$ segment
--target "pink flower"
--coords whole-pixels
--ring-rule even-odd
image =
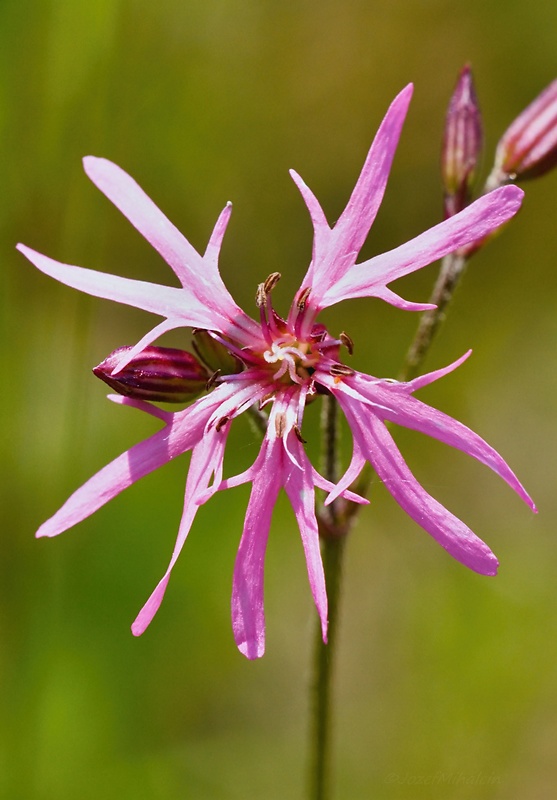
[[[160,419],[165,427],[111,462],[74,493],[62,508],[38,530],[37,536],[55,536],[83,520],[131,484],[178,455],[192,451],[179,534],[168,569],[132,625],[135,636],[145,631],[160,605],[174,565],[183,546],[199,507],[218,491],[250,481],[252,488],[234,571],[232,597],[232,620],[236,644],[249,659],[264,653],[263,566],[272,511],[278,492],[285,488],[300,527],[312,594],[321,620],[324,641],[327,633],[327,601],[315,509],[315,486],[329,491],[327,503],[339,496],[355,502],[368,502],[348,489],[368,459],[399,505],[454,557],[473,570],[490,576],[496,572],[497,560],[489,549],[467,526],[432,498],[413,477],[384,423],[393,422],[418,430],[465,452],[493,469],[534,509],[532,501],[503,459],[484,441],[465,426],[414,398],[413,392],[456,368],[464,358],[444,369],[403,384],[354,372],[340,362],[340,349],[347,337],[333,337],[316,319],[322,309],[348,298],[376,296],[402,309],[422,310],[431,306],[404,300],[387,287],[394,281],[487,234],[513,216],[521,205],[522,191],[513,185],[500,188],[407,243],[359,264],[355,261],[379,209],[412,90],[409,85],[395,98],[380,127],[348,203],[337,223],[331,228],[315,196],[296,173],[291,173],[308,207],[314,226],[313,259],[285,320],[278,315],[272,305],[272,288],[280,276],[272,275],[258,288],[259,321],[253,320],[238,307],[226,289],[218,270],[219,250],[232,209],[229,203],[221,213],[203,257],[196,251],[127,174],[107,160],[87,156],[83,163],[89,177],[159,252],[175,272],[182,288],[161,286],[61,264],[20,244],[19,249],[42,271],[76,289],[152,312],[164,319],[133,348],[125,348],[114,374],[167,330],[183,326],[204,329],[240,361],[244,368],[218,377],[212,390],[185,409],[172,414],[134,397],[111,396],[113,401],[142,410]],[[317,473],[304,451],[301,429],[306,401],[318,391],[330,391],[341,405],[353,432],[353,457],[345,474],[336,486]],[[232,421],[254,404],[269,409],[267,430],[255,463],[241,475],[223,478],[223,454]]]

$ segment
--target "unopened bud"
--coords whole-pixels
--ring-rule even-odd
[[[465,208],[470,202],[474,174],[482,146],[483,135],[481,117],[470,67],[466,64],[461,71],[447,110],[442,151],[441,166],[444,189],[444,209],[446,218],[452,216]]]
[[[193,332],[192,345],[197,355],[208,368],[212,374],[218,370],[224,375],[237,373],[241,371],[243,367],[242,363],[233,355],[228,351],[224,345],[214,339],[206,330],[196,328]]]
[[[113,375],[114,370],[131,347],[122,347],[113,352],[93,370],[94,374],[120,394],[137,399],[162,402],[183,403],[192,400],[205,388],[209,377],[208,372],[195,356],[188,352],[172,348],[149,346],[136,356],[120,371]]]
[[[511,180],[522,180],[541,176],[557,165],[557,80],[554,80],[512,123],[502,137],[497,147],[494,168],[489,180],[491,186],[500,185]]]

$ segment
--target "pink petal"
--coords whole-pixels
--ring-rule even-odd
[[[209,484],[214,474],[217,487],[221,480],[224,451],[229,426],[225,426],[218,431],[214,428],[203,436],[198,444],[194,447],[187,477],[184,508],[177,539],[169,565],[164,575],[132,624],[132,633],[136,636],[141,635],[149,625],[159,608],[164,596],[170,577],[173,568],[183,547],[194,520],[200,504],[198,499],[202,492],[206,502],[214,491],[208,491]]]
[[[328,604],[323,567],[320,550],[318,529],[315,511],[315,496],[314,485],[311,478],[311,465],[300,442],[296,440],[291,444],[296,453],[297,460],[304,466],[301,470],[283,456],[285,468],[284,486],[293,508],[299,528],[305,553],[308,576],[312,594],[321,623],[323,641],[327,642],[327,612]]]
[[[227,207],[217,222],[217,231],[212,237],[207,258],[202,258],[199,254],[130,176],[118,166],[105,159],[88,156],[83,161],[86,173],[93,182],[113,203],[158,252],[172,268],[189,297],[212,313],[212,323],[204,326],[242,337],[247,332],[256,333],[255,323],[236,305],[221,279],[218,269],[218,253],[230,211]]]
[[[392,102],[382,122],[369,151],[363,168],[347,205],[334,227],[334,252],[320,270],[315,271],[315,283],[319,288],[322,280],[330,287],[344,274],[344,268],[337,259],[346,254],[353,265],[367,237],[382,202],[392,163],[414,88],[410,83]]]
[[[237,555],[234,569],[232,599],[232,623],[235,641],[240,651],[250,660],[263,656],[265,648],[265,623],[263,589],[264,583],[264,562],[272,512],[281,484],[280,451],[277,446],[271,446],[265,439],[258,461],[258,471],[254,476],[252,489],[248,505],[243,532]]]
[[[421,388],[430,384],[451,373],[459,367],[469,358],[472,353],[472,349],[470,349],[462,355],[462,356],[443,368],[424,374],[413,379],[406,384],[405,385],[405,391],[414,392]]]
[[[290,169],[290,174],[299,191],[303,198],[310,215],[314,231],[312,250],[312,260],[301,286],[304,287],[312,285],[314,272],[314,264],[322,259],[327,250],[331,236],[331,230],[320,204],[316,197],[298,173]]]
[[[309,302],[315,308],[322,308],[321,298],[353,265],[374,221],[383,197],[392,162],[413,90],[412,85],[408,85],[393,101],[384,118],[372,144],[361,172],[347,205],[334,227],[330,229],[315,197],[297,175],[293,175],[310,212],[314,227],[314,250],[312,263],[302,283],[302,287],[311,286],[312,292]]]
[[[395,249],[354,266],[341,277],[323,296],[322,307],[328,306],[345,299],[377,295],[388,284],[394,280],[419,269],[468,244],[482,239],[515,215],[522,203],[523,193],[517,186],[506,186],[495,190],[477,200],[462,211]]]
[[[203,261],[211,266],[212,271],[218,270],[218,263],[224,235],[225,234],[232,211],[232,203],[228,202],[218,218],[203,257]]]
[[[192,448],[202,435],[207,419],[212,412],[215,401],[214,393],[199,400],[188,408],[172,415],[166,427],[147,439],[135,445],[98,472],[77,490],[56,513],[39,528],[36,535],[52,537],[72,527],[89,516],[135,482],[177,456]],[[137,403],[125,403],[137,407]]]
[[[452,514],[422,488],[410,471],[383,422],[370,413],[361,425],[357,410],[345,398],[339,397],[355,437],[380,478],[401,508],[457,560],[469,568],[481,574],[492,575],[496,574],[498,562],[491,550],[461,521]]]
[[[336,488],[336,485],[326,479],[312,467],[312,479],[315,486],[328,492],[335,492]],[[362,505],[368,505],[370,500],[344,488],[338,495],[352,502]],[[328,497],[324,504],[328,504]]]
[[[488,467],[498,475],[535,511],[535,505],[517,477],[497,451],[473,431],[453,418],[407,394],[409,384],[391,385],[371,379],[363,375],[359,375],[353,382],[357,385],[363,401],[369,400],[372,404],[373,412],[383,419],[420,432],[462,451]],[[435,379],[455,368],[462,359],[448,367],[424,377]],[[403,386],[407,391],[400,391]]]
[[[365,464],[366,460],[358,444],[354,441],[352,458],[349,466],[342,477],[330,492],[324,503],[325,507],[329,505],[336,499],[356,480]]]
[[[410,311],[423,311],[436,308],[435,304],[427,303],[419,303],[408,301],[401,297],[389,288],[385,286],[383,287],[378,287],[373,296],[386,302],[401,310]]]
[[[116,394],[108,394],[107,399],[116,404],[129,406],[145,412],[161,420],[167,425],[171,422],[175,412],[166,411],[146,401],[140,399],[132,398]]]
[[[213,327],[216,321],[214,312],[199,305],[193,296],[184,290],[121,277],[76,266],[63,264],[37,252],[19,243],[16,248],[21,252],[41,271],[66,285],[84,292],[90,295],[126,304],[168,318],[179,320],[179,325],[208,328]]]

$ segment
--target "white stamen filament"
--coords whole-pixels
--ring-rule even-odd
[[[279,341],[275,341],[271,344],[271,348],[263,353],[264,360],[271,364],[281,362],[280,366],[276,373],[273,375],[274,379],[279,379],[288,371],[290,377],[292,381],[298,384],[303,384],[304,380],[297,373],[296,368],[300,361],[303,367],[306,359],[306,353],[296,346],[286,346]]]

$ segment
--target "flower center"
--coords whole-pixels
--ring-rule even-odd
[[[301,343],[289,336],[284,336],[273,340],[269,348],[263,354],[264,360],[270,364],[278,364],[280,368],[272,375],[277,381],[287,374],[292,381],[299,384],[304,383],[310,375],[319,357],[317,353],[308,352],[311,346],[307,343]]]

